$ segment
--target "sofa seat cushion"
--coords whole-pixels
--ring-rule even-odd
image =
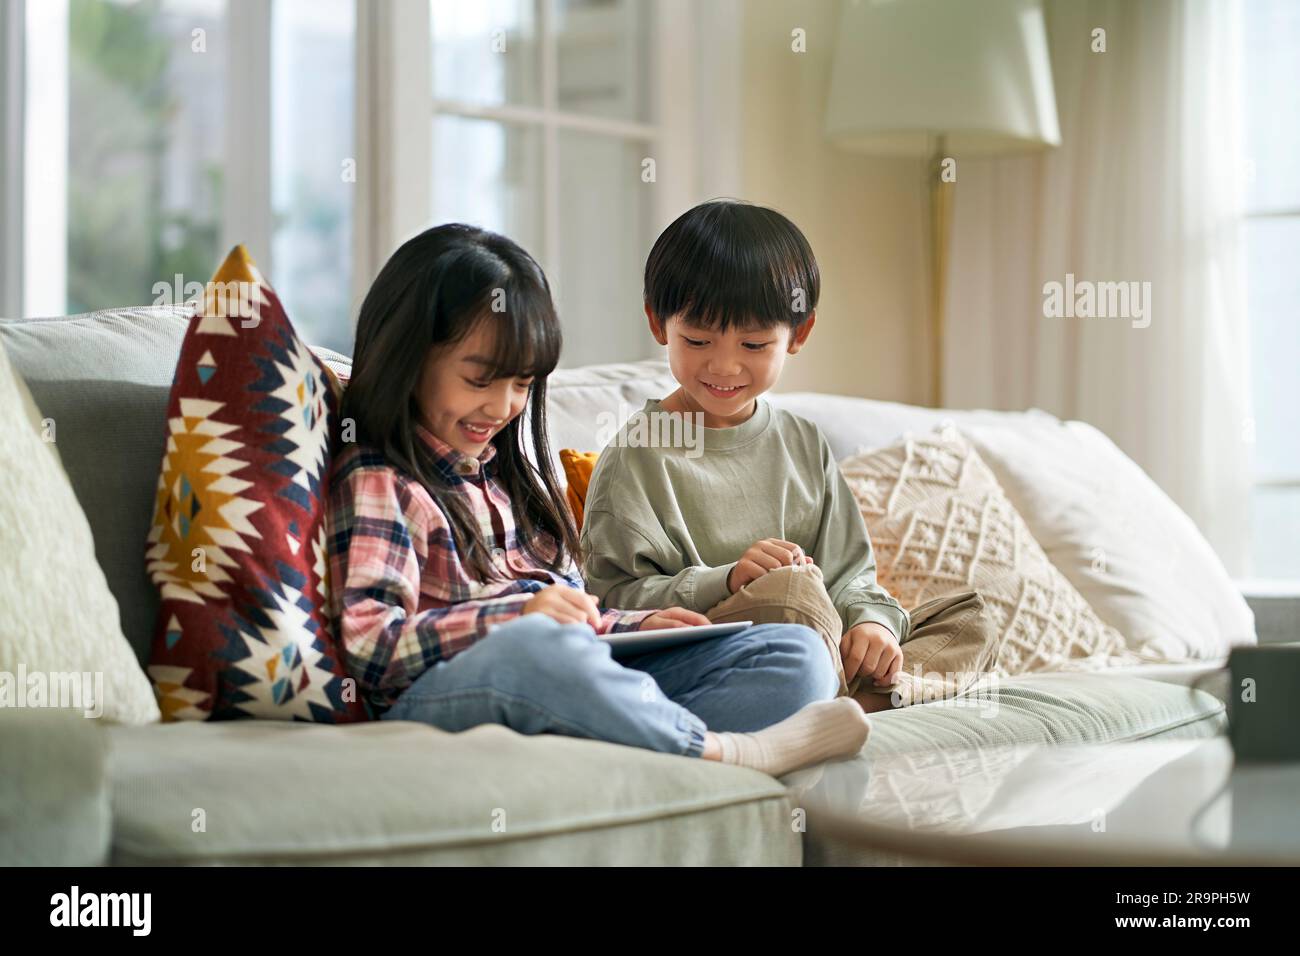
[[[98,720],[87,720],[79,710],[56,708],[0,708],[0,754],[3,758],[0,774],[0,866],[100,866],[108,861],[111,829],[110,801],[103,726]]]
[[[990,798],[985,794],[1002,761],[1035,745],[1089,745],[1152,739],[1187,740],[1211,737],[1226,733],[1225,704],[1210,693],[1178,683],[1166,673],[1158,681],[1110,673],[1031,674],[1003,680],[985,698],[990,716],[982,717],[978,709],[957,707],[943,701],[872,714],[873,730],[861,754],[820,774],[781,778],[798,792],[792,794],[797,805],[829,803],[840,809],[860,805],[869,816],[869,802],[880,789],[915,794],[915,775],[953,774],[953,793],[946,793],[941,782],[935,784],[935,803],[925,803],[927,813],[949,804],[965,812]],[[819,830],[814,808],[805,836],[804,859],[806,866],[897,866],[904,862],[898,854],[856,847]],[[978,687],[966,696],[980,695]]]
[[[1211,693],[1175,683],[1106,673],[1038,673],[979,684],[954,701],[938,701],[872,714],[873,728],[864,752],[866,757],[912,751],[1040,743],[1072,744],[1103,743],[1158,738],[1199,738],[1225,733],[1227,724],[1225,704]]]
[[[165,724],[144,728],[111,728],[109,765],[114,813],[113,863],[126,865],[221,864],[629,864],[798,865],[801,861],[800,835],[790,826],[790,798],[781,783],[757,771],[606,743],[554,735],[524,736],[494,724],[453,735],[421,724],[397,721],[343,726],[243,721]]]

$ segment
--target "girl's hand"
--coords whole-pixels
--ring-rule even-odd
[[[785,566],[798,567],[812,563],[813,559],[805,554],[799,545],[782,539],[769,538],[758,541],[744,553],[728,575],[728,588],[733,594],[748,584],[772,570]]]
[[[585,592],[566,585],[552,585],[541,590],[523,606],[523,613],[541,613],[562,624],[588,624],[596,631],[601,626],[597,598]]]
[[[658,611],[644,619],[639,626],[638,630],[647,630],[687,626],[707,625],[711,623],[705,615],[679,607],[672,607]]]
[[[887,686],[894,683],[903,662],[903,654],[895,636],[888,628],[873,622],[865,622],[854,627],[843,635],[840,648],[846,680],[851,680],[861,672],[864,680],[871,678],[876,685]]]

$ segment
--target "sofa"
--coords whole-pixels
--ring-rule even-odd
[[[405,721],[341,725],[256,721],[113,725],[54,710],[0,711],[0,744],[6,764],[0,785],[0,863],[58,865],[722,864],[797,865],[833,856],[790,822],[797,796],[788,783],[748,769],[563,736],[524,736],[496,725],[453,734]],[[117,603],[123,632],[143,668],[148,658],[159,598],[144,569],[143,551],[156,487],[167,399],[186,323],[185,309],[148,306],[53,318],[0,320],[0,341],[42,413],[58,421],[57,451],[93,533],[95,555]],[[866,755],[1018,742],[1099,743],[1133,739],[1206,737],[1226,732],[1222,688],[1186,686],[1225,663],[1218,653],[1201,659],[1102,672],[1029,674],[1001,681],[995,689],[999,720],[983,720],[973,711],[925,704],[874,714]],[[552,448],[596,449],[599,429],[673,387],[666,364],[654,361],[558,370],[550,380]],[[773,401],[818,422],[839,457],[950,418],[960,426],[1012,434],[1053,419],[1043,413],[947,412],[843,396],[774,394]],[[345,370],[347,358],[319,349],[327,363]],[[1229,643],[1253,643],[1250,629],[1232,635]],[[1250,620],[1239,594],[1236,620]]]

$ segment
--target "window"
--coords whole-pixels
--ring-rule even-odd
[[[246,244],[307,341],[349,353],[356,310],[371,279],[401,241],[432,224],[460,219],[506,233],[534,254],[550,278],[566,333],[564,365],[635,359],[655,353],[641,317],[640,275],[656,232],[695,201],[736,191],[740,153],[731,136],[740,111],[736,0],[697,6],[668,0],[8,0],[0,6],[0,43],[6,54],[0,77],[0,118],[6,130],[0,185],[0,313],[39,315],[187,300],[236,242]]]
[[[1300,154],[1300,5],[1291,0],[1255,0],[1243,5],[1244,81],[1247,170],[1245,238],[1253,388],[1255,483],[1252,505],[1254,576],[1300,579],[1300,401],[1300,326],[1295,311],[1300,298],[1300,272],[1293,261],[1300,246],[1300,178],[1296,174],[1296,159]]]
[[[243,241],[278,290],[295,325],[314,343],[350,351],[350,240],[353,189],[345,164],[352,155],[353,0],[31,0],[23,5],[22,314],[46,315],[187,299],[186,285],[206,282],[232,244]]]
[[[153,302],[155,283],[206,279],[219,261],[226,62],[217,54],[190,53],[192,42],[218,50],[226,43],[223,2],[113,3],[94,0],[26,4],[25,95],[24,311],[28,314],[56,314]]]
[[[273,211],[270,278],[295,325],[311,343],[351,355],[353,345],[351,305],[353,275],[351,247],[356,176],[353,121],[355,20],[355,0],[275,0],[272,10],[271,85],[271,204]]]
[[[641,320],[641,268],[653,237],[653,199],[658,170],[654,150],[662,130],[651,120],[652,46],[658,4],[633,0],[505,0],[468,4],[454,0],[430,0],[433,111],[431,200],[433,222],[465,221],[507,234],[537,257],[551,281],[566,330],[565,366],[649,356],[652,344]]]

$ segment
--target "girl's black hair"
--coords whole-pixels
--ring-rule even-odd
[[[643,300],[660,322],[681,315],[703,328],[725,331],[731,326],[768,328],[783,324],[797,329],[817,307],[820,290],[820,273],[809,242],[795,224],[776,210],[738,200],[716,199],[695,206],[670,224],[657,239],[646,261]]]
[[[563,339],[547,279],[537,262],[513,241],[490,231],[458,223],[431,228],[403,244],[386,263],[365,297],[359,315],[351,378],[344,394],[342,415],[356,422],[356,438],[381,450],[388,461],[424,484],[448,517],[454,540],[465,564],[482,582],[498,575],[476,520],[437,469],[431,452],[415,433],[415,424],[420,421],[415,391],[430,349],[458,344],[481,322],[490,322],[495,334],[485,379],[533,377],[527,409],[491,438],[497,454],[498,478],[510,496],[520,542],[541,565],[558,572],[565,566],[565,554],[579,556],[576,530],[560,495],[551,460],[546,424],[546,378],[557,364]],[[556,543],[553,554],[538,553],[532,548],[541,533]],[[529,422],[531,449],[524,448],[524,420]]]

